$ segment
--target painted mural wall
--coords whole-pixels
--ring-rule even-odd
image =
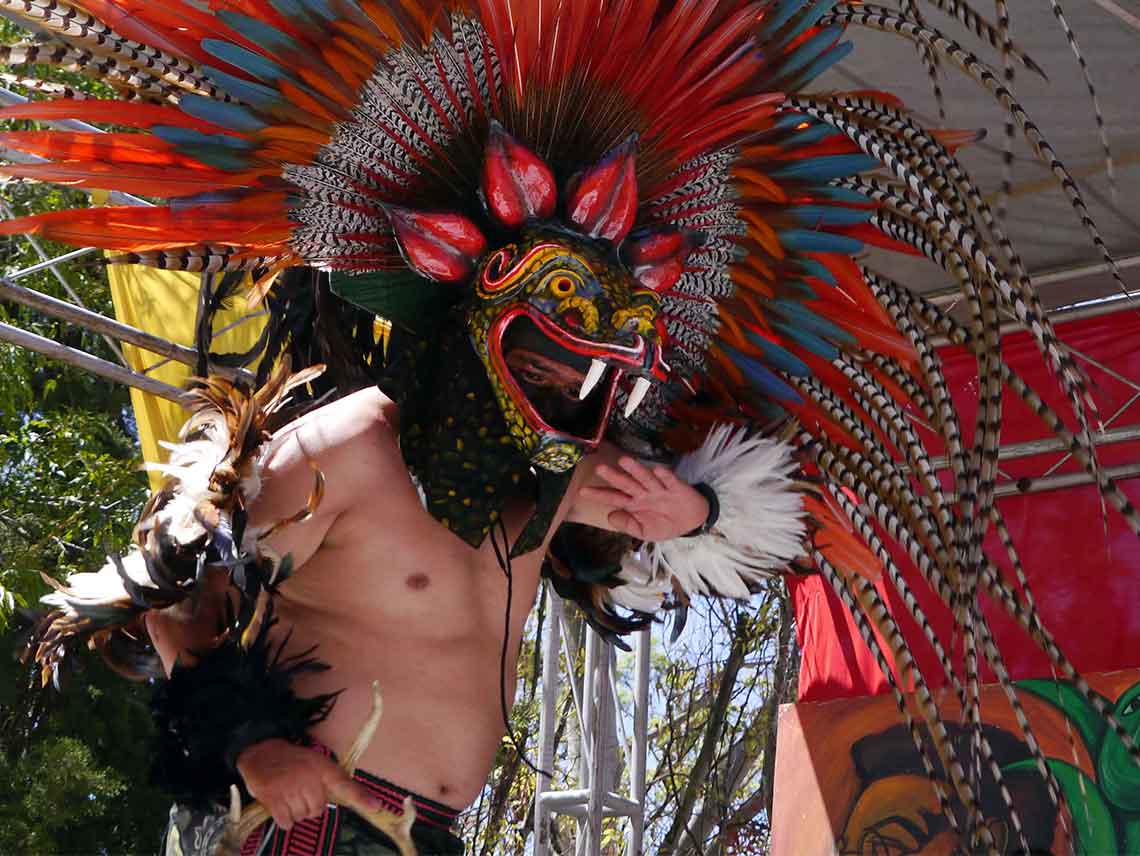
[[[891,696],[808,703],[784,706],[780,716],[773,825],[773,856],[833,853],[885,856],[956,853],[961,842],[941,810],[937,794]],[[984,813],[1003,853],[1024,852],[1023,836],[1032,853],[1069,853],[1070,836],[1078,854],[1140,853],[1140,766],[1131,759],[1123,742],[1066,682],[1043,679],[1018,682],[1022,701],[1069,811],[1059,810],[999,687],[986,687],[981,698],[985,731],[1020,823],[1020,834],[992,775],[983,769],[981,793]],[[1140,669],[1087,676],[1093,689],[1131,735],[1140,741]],[[969,756],[969,730],[951,723],[951,736],[963,757]],[[944,691],[948,713],[955,711],[951,692]],[[965,826],[965,812],[959,804],[955,810]]]

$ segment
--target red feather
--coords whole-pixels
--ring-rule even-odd
[[[293,226],[285,215],[283,194],[272,194],[274,202],[267,198],[252,201],[245,206],[229,206],[229,212],[220,206],[173,210],[167,207],[112,207],[57,211],[0,222],[0,235],[32,234],[74,245],[132,252],[209,243],[244,247],[288,242]]]
[[[228,188],[248,187],[258,177],[247,174],[228,173],[209,169],[134,164],[127,168],[122,163],[53,163],[9,164],[0,166],[0,173],[15,177],[140,195],[173,198]]]
[[[256,49],[255,45],[248,42],[216,16],[208,14],[181,0],[72,0],[74,5],[101,19],[123,36],[170,53],[191,58],[199,62],[223,67],[229,72],[246,75],[214,58],[201,47],[201,40],[209,38],[219,39],[236,43],[250,49]]]
[[[234,136],[240,135],[209,122],[192,117],[176,107],[171,106],[113,101],[61,99],[55,101],[33,102],[0,107],[0,120],[28,119],[33,120],[78,120],[93,123],[104,123],[137,128],[150,128],[160,125],[176,126],[211,134],[223,133]]]

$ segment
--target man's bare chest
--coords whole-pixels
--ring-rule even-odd
[[[495,550],[490,537],[480,548],[472,548],[436,521],[425,509],[409,479],[408,484],[390,485],[337,520],[319,549],[281,590],[295,615],[300,608],[321,613],[324,619],[339,621],[344,627],[383,626],[411,635],[433,639],[501,635],[508,591],[507,571],[511,572],[513,612],[528,609],[537,585],[541,561],[539,553],[506,562],[506,549]],[[519,528],[527,516],[524,508],[507,508],[508,535]],[[495,533],[501,549],[504,543],[501,533]]]

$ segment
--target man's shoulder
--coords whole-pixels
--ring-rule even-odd
[[[282,430],[281,439],[294,434],[307,454],[320,458],[348,455],[354,457],[370,452],[387,456],[397,449],[397,431],[398,413],[395,404],[374,387],[357,391],[311,411]]]
[[[397,411],[396,405],[375,386],[364,388],[340,398],[313,411],[304,418],[343,421],[350,426],[364,428],[375,426],[391,427],[394,423]]]

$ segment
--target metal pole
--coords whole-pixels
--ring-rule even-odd
[[[547,813],[541,798],[551,787],[551,780],[545,771],[552,771],[554,765],[556,721],[556,707],[559,690],[559,662],[561,625],[563,606],[560,598],[556,596],[551,586],[547,585],[545,594],[548,606],[548,630],[544,641],[542,675],[542,708],[540,720],[540,758],[536,784],[534,823],[535,856],[546,856],[549,844],[547,837],[548,830]]]
[[[97,251],[96,248],[82,248],[54,258],[45,260],[33,265],[14,272],[7,277],[8,281],[12,282],[38,272],[91,254]]]
[[[153,353],[190,366],[196,365],[197,355],[193,349],[177,344],[78,306],[0,279],[0,296],[48,315],[77,325],[106,336],[110,336]],[[243,377],[251,380],[254,376],[247,371],[218,367],[215,372],[228,378]]]
[[[628,856],[642,856],[645,824],[644,809],[646,794],[648,733],[649,711],[648,707],[650,672],[652,649],[652,629],[648,628],[638,634],[635,644],[635,657],[636,683],[634,705],[633,748],[631,762],[630,779],[632,800],[641,807],[641,812],[630,817],[630,826]]]
[[[1092,276],[1108,273],[1111,268],[1104,262],[1057,270],[1032,277],[1033,284],[1038,287],[1085,278]],[[925,296],[937,305],[943,306],[960,300],[962,296],[960,289],[953,287]],[[1122,270],[1140,266],[1140,255],[1130,255],[1116,259],[1117,269]]]
[[[84,352],[0,322],[0,340],[66,363],[114,382],[122,383],[183,405],[188,403],[189,397],[187,393],[175,387],[150,378]]]
[[[545,810],[554,810],[560,813],[580,817],[588,814],[589,791],[585,789],[576,789],[567,791],[549,792],[544,795],[542,801]],[[610,792],[605,794],[602,801],[604,805],[603,813],[604,817],[633,817],[641,811],[640,804]]]
[[[595,733],[596,713],[596,666],[597,652],[595,642],[595,635],[591,629],[587,627],[585,642],[585,659],[580,714],[580,734],[581,748],[578,767],[579,783],[589,790],[592,785],[591,774],[593,767],[592,760],[598,746]],[[587,818],[578,817],[576,850],[577,856],[594,856],[589,849],[589,823]]]
[[[587,856],[600,856],[605,804],[605,798],[609,789],[606,772],[608,757],[607,748],[610,742],[612,695],[609,685],[610,659],[613,654],[612,649],[592,628],[588,631],[591,647],[595,649],[593,660],[593,690],[589,707],[594,708],[592,722],[593,754],[588,785],[590,793],[588,808]]]
[[[87,308],[82,299],[68,280],[59,270],[62,263],[60,258],[50,258],[40,241],[29,233],[23,237],[30,245],[42,261],[50,264],[50,272],[74,304],[83,308]],[[129,367],[119,343],[105,333],[103,337],[107,344],[121,364]],[[10,206],[5,202],[0,206],[6,218],[13,218],[14,214]]]
[[[1051,310],[1045,313],[1055,328],[1069,323],[1094,318],[1129,308],[1136,309],[1140,304],[1140,292],[1131,291],[1126,294],[1122,293]],[[1024,324],[1016,320],[1009,320],[1001,323],[1000,332],[1002,336],[1025,330]],[[931,347],[940,348],[952,344],[945,335],[931,336]],[[935,300],[931,302],[945,304],[951,302],[946,300]],[[1140,256],[1136,256],[1135,260],[1140,261]]]
[[[1011,484],[1002,484],[995,488],[995,497],[1030,494],[1082,486],[1094,483],[1094,479],[1086,472],[1059,474],[1033,479],[1029,478],[1021,479]],[[1140,464],[1135,463],[1104,468],[1100,471],[1106,476],[1116,482],[1140,476]]]
[[[1069,452],[1070,445],[1060,438],[1049,438],[1003,445],[998,450],[1000,460],[1005,461],[1043,454],[1059,452]],[[1140,425],[1134,425],[1092,433],[1093,448],[1137,440],[1140,440]],[[946,457],[931,460],[931,468],[937,471],[948,469],[951,464]]]

